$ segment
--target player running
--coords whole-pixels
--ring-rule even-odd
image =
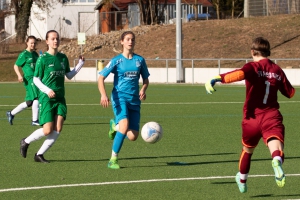
[[[84,58],[81,56],[79,62],[75,68],[71,71],[70,70],[68,58],[65,54],[58,52],[60,41],[58,32],[54,30],[51,30],[46,33],[46,42],[48,46],[48,51],[43,54],[37,61],[36,69],[34,75],[33,82],[39,89],[39,100],[40,106],[39,110],[40,114],[39,119],[43,128],[38,129],[26,138],[22,139],[20,143],[20,152],[23,157],[26,158],[28,148],[30,143],[47,136],[39,151],[35,154],[34,159],[37,162],[48,163],[49,161],[44,158],[44,154],[56,141],[62,129],[64,121],[66,120],[67,108],[65,97],[65,89],[64,85],[65,75],[68,79],[72,79],[77,74],[84,64]]]
[[[135,37],[134,33],[130,31],[126,31],[121,36],[121,44],[123,47],[123,52],[117,56],[113,58],[103,70],[99,72],[98,86],[101,97],[100,103],[104,108],[108,107],[110,101],[105,90],[104,80],[110,73],[114,73],[114,86],[112,92],[111,99],[115,120],[110,120],[110,125],[109,138],[113,140],[112,151],[112,155],[107,168],[115,169],[119,169],[120,167],[118,163],[118,154],[123,144],[126,135],[129,140],[134,141],[138,138],[139,133],[140,115],[140,108],[141,100],[146,100],[146,91],[149,84],[148,76],[150,75],[144,58],[134,53],[133,52],[135,41]],[[139,81],[141,75],[143,80],[143,84],[139,92]]]
[[[280,91],[285,97],[290,98],[294,97],[295,90],[290,83],[282,69],[277,65],[267,58],[270,54],[270,44],[265,38],[259,37],[254,39],[251,48],[251,54],[254,61],[246,64],[240,69],[219,75],[207,82],[205,86],[207,93],[212,94],[215,90],[213,87],[216,82],[226,83],[230,83],[238,81],[245,80],[246,86],[246,97],[243,109],[242,132],[242,141],[243,147],[239,162],[239,171],[236,175],[236,182],[241,193],[247,192],[247,187],[246,183],[250,167],[251,157],[261,137],[267,146],[273,159],[272,161],[272,165],[275,175],[275,181],[279,187],[284,187],[285,183],[285,175],[282,168],[282,165],[284,161],[284,152],[283,154],[285,128],[283,124],[283,118],[279,110],[279,104],[277,100],[277,92]]]
[[[20,112],[26,109],[27,108],[32,106],[32,120],[31,124],[34,125],[39,125],[38,116],[38,98],[37,89],[33,82],[33,76],[35,68],[35,65],[38,58],[39,57],[36,51],[36,37],[31,35],[27,37],[26,42],[27,48],[19,54],[18,58],[15,64],[14,65],[14,70],[18,77],[18,81],[23,83],[26,90],[25,102],[23,102],[17,106],[17,107],[10,111],[7,111],[6,114],[8,118],[9,125],[13,125],[13,120],[15,115]],[[23,77],[20,72],[19,67],[22,68],[23,73]]]

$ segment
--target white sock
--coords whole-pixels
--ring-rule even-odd
[[[113,151],[112,152],[112,153],[111,157],[114,158],[112,157],[117,157],[119,155]]]
[[[240,172],[240,179],[245,180],[247,180],[248,176],[248,174],[241,174]]]
[[[38,128],[40,129],[35,130],[32,134],[28,136],[25,140],[26,143],[29,144],[34,141],[36,141],[40,139],[45,136],[43,130],[43,128]]]
[[[116,124],[115,129],[115,131],[119,131],[119,124]]]
[[[34,100],[32,106],[32,121],[37,121],[38,120],[39,108],[39,104],[38,100]]]
[[[24,102],[20,104],[15,108],[11,111],[12,116],[13,115],[17,115],[16,114],[22,111],[28,107],[26,103],[27,102]]]
[[[272,159],[276,159],[279,160],[282,165],[282,158],[280,156],[276,156]]]
[[[54,144],[57,139],[59,135],[59,132],[55,131],[52,131],[51,134],[49,134],[41,147],[37,153],[37,155],[42,155]]]

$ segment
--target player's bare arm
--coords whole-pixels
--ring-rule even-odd
[[[146,100],[146,91],[148,87],[149,83],[149,79],[144,79],[143,81],[143,85],[139,93],[140,99],[141,100]]]
[[[106,93],[104,81],[105,79],[105,77],[100,75],[98,79],[98,87],[101,97],[100,101],[100,105],[104,106],[103,107],[103,108],[107,108],[109,105],[110,101]]]
[[[20,72],[19,69],[20,68],[16,65],[14,65],[14,70],[18,77],[18,81],[21,82],[23,82],[23,77]]]

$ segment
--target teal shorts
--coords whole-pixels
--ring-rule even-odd
[[[128,128],[132,130],[139,131],[140,123],[140,105],[135,105],[131,104],[127,101],[123,99],[119,99],[118,101],[113,101],[113,99],[112,98],[112,103],[113,111],[115,116],[115,120],[116,124],[119,123],[120,120],[124,119],[128,119],[129,123],[129,127]]]
[[[66,101],[47,101],[43,102],[39,102],[39,121],[40,125],[42,125],[49,122],[53,122],[55,120],[55,116],[58,115],[62,116],[64,119],[65,120],[66,120],[67,110],[67,106],[65,102]]]

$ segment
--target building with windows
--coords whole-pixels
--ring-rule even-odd
[[[48,30],[54,29],[60,33],[61,37],[66,38],[76,38],[78,32],[85,32],[87,36],[92,35],[99,34],[99,29],[98,24],[99,13],[94,10],[94,8],[99,2],[99,0],[65,0],[61,1],[58,1],[53,7],[49,13],[45,11],[40,10],[37,5],[33,4],[31,12],[30,21],[28,31],[28,35],[33,35],[41,39],[45,39],[45,35]],[[14,26],[15,24],[15,15],[11,15],[5,18],[5,30],[8,35],[12,35],[15,34]]]
[[[141,25],[140,12],[139,7],[135,0],[114,0],[110,6],[104,6],[103,0],[57,0],[57,3],[53,5],[49,13],[38,8],[38,7],[34,2],[32,7],[28,31],[28,35],[33,35],[38,38],[45,39],[45,35],[47,31],[53,29],[59,32],[60,36],[63,38],[77,38],[77,34],[81,32],[85,33],[87,36],[118,30],[135,27]],[[196,5],[194,6],[195,0],[186,0],[182,2],[182,12],[181,16],[183,19],[187,19],[195,13],[194,7],[196,6],[198,14],[207,14],[207,17],[213,10],[213,6],[209,0],[198,0]],[[160,23],[169,24],[176,16],[176,0],[159,0],[159,5],[158,7],[160,15]],[[15,34],[15,15],[11,15],[5,18],[5,30],[7,35],[11,35]]]
[[[101,33],[129,28],[141,25],[140,13],[140,9],[136,0],[114,0],[110,6],[105,6],[101,0],[94,9],[99,11],[99,28]],[[195,0],[182,0],[181,9],[182,10],[181,17],[187,21],[193,17],[191,16],[195,16],[195,9],[200,19],[200,16],[205,16],[204,20],[210,18],[214,12],[212,3],[208,0],[197,0],[195,5]],[[159,23],[166,24],[173,23],[172,19],[176,18],[176,0],[158,0]],[[197,9],[194,8],[197,7]]]

